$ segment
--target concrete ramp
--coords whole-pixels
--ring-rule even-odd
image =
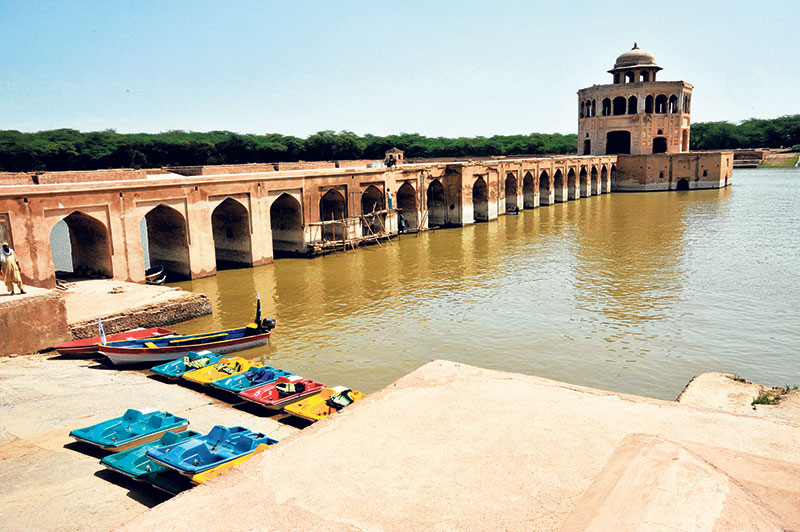
[[[683,406],[676,403],[601,391],[529,376],[483,369],[437,360],[422,367],[379,392],[285,440],[242,465],[151,510],[121,528],[126,531],[191,530],[444,531],[522,531],[563,530],[656,530],[676,522],[679,530],[746,530],[748,522],[753,530],[796,529],[796,511],[791,510],[798,487],[790,481],[800,465],[800,426],[786,423]],[[766,487],[777,488],[774,504],[766,505],[759,497],[769,497]]]
[[[692,452],[691,448],[648,434],[633,434],[624,439],[606,466],[561,527],[559,532],[623,530],[628,531],[778,531],[795,529],[798,524],[798,489],[795,465],[732,453],[724,449],[702,446],[702,455]],[[775,486],[764,486],[764,482],[776,482]],[[754,467],[753,458],[759,467]]]

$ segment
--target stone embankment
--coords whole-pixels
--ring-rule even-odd
[[[166,326],[212,313],[211,303],[205,295],[185,291],[177,288],[147,285],[108,280],[91,280],[67,285],[67,290],[62,292],[66,305],[70,332],[74,338],[84,338],[98,335],[98,318],[102,318],[104,330],[107,334],[143,327]]]
[[[109,280],[89,280],[66,284],[66,290],[47,290],[28,286],[24,295],[0,295],[0,356],[30,354],[68,340],[98,336],[98,317],[103,320],[104,331],[109,334],[139,327],[166,326],[212,313],[211,303],[205,295],[170,287],[156,286]]]

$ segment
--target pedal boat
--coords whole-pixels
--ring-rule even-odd
[[[343,386],[338,386],[331,388],[324,388],[320,393],[289,405],[284,408],[286,412],[295,416],[311,421],[317,421],[333,414],[345,407],[364,398],[366,396],[358,391],[349,389]]]
[[[191,352],[186,356],[151,368],[151,371],[161,376],[175,380],[179,379],[187,372],[218,363],[224,357],[210,351],[205,350],[197,352]]]
[[[229,462],[253,452],[259,444],[273,445],[278,441],[268,437],[262,433],[255,433],[246,428],[237,426],[228,428],[217,424],[207,435],[180,443],[148,450],[146,455],[156,463],[177,471],[189,477]]]
[[[171,469],[164,468],[159,471],[149,474],[143,479],[159,490],[171,495],[176,495],[195,486],[189,478]]]
[[[320,393],[325,386],[321,383],[295,375],[287,377],[280,377],[275,382],[240,392],[239,396],[249,401],[256,403],[273,410],[279,410],[292,403],[297,402],[313,395]]]
[[[87,427],[71,431],[68,435],[78,441],[97,446],[104,450],[119,452],[159,439],[166,432],[183,432],[190,423],[186,418],[178,417],[170,413],[149,409],[140,410],[128,409],[123,416],[115,418]]]
[[[209,365],[202,368],[184,373],[182,379],[204,385],[210,385],[212,382],[241,374],[246,372],[256,365],[253,361],[240,357],[231,357],[222,359],[214,365]]]
[[[127,450],[109,455],[103,458],[100,463],[108,469],[122,474],[136,480],[146,480],[147,475],[167,469],[153,462],[146,455],[147,450],[177,443],[201,436],[199,432],[188,430],[181,432],[166,432],[156,441],[149,442]]]
[[[217,380],[212,382],[211,385],[216,388],[237,394],[242,391],[266,384],[272,383],[282,376],[290,376],[294,374],[281,369],[277,369],[270,366],[253,366],[247,372]]]
[[[53,346],[53,349],[61,355],[68,357],[90,357],[98,355],[98,347],[101,342],[101,336],[94,337],[70,341]],[[143,328],[135,329],[106,336],[106,342],[157,338],[172,335],[176,335],[175,331],[169,329],[159,327]]]
[[[98,346],[98,352],[108,358],[113,365],[118,365],[172,361],[181,357],[188,356],[191,352],[199,350],[208,350],[218,354],[224,354],[260,346],[268,343],[275,321],[271,319],[266,319],[238,328],[209,333],[144,340],[131,340],[111,342]]]
[[[245,461],[269,448],[269,445],[261,443],[257,445],[257,447],[250,453],[223,464],[194,475],[191,477],[191,481],[195,484],[201,484],[212,478],[214,478]]]

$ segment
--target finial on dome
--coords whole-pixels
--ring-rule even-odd
[[[634,42],[634,44],[632,50],[638,49],[638,45],[637,42]]]

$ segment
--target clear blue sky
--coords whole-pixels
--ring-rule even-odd
[[[800,11],[797,3],[786,1],[738,2],[613,2],[405,1],[215,1],[0,1],[0,129],[31,131],[68,127],[86,131],[112,128],[122,132],[158,132],[172,129],[236,131],[246,133],[275,132],[303,136],[325,129],[380,134],[415,132],[427,135],[462,136],[577,131],[577,89],[609,82],[614,59],[636,42],[654,55],[663,68],[659,80],[686,80],[694,85],[692,121],[762,119],[800,112]]]

